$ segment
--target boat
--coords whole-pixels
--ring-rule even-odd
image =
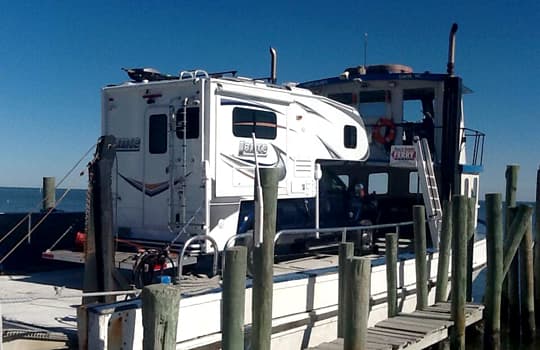
[[[466,128],[462,109],[463,95],[469,91],[453,70],[453,60],[449,60],[447,73],[415,73],[410,67],[402,65],[363,65],[346,69],[336,76],[297,84],[277,85],[273,70],[268,80],[237,77],[236,72],[210,73],[201,70],[180,72],[177,76],[163,74],[153,69],[125,69],[131,80],[102,90],[102,135],[114,135],[117,160],[112,169],[112,205],[115,237],[145,250],[161,247],[179,252],[178,265],[184,263],[183,254],[188,248],[195,259],[221,251],[238,238],[252,235],[255,215],[254,182],[256,166],[280,167],[276,245],[304,250],[334,244],[343,240],[356,240],[360,253],[372,259],[372,305],[369,324],[386,318],[386,267],[382,256],[385,232],[399,230],[401,249],[398,282],[400,310],[407,311],[414,309],[416,284],[414,258],[410,251],[412,206],[421,203],[426,207],[430,244],[428,256],[431,283],[436,277],[439,239],[442,215],[441,202],[461,193],[478,201],[479,179],[482,169],[483,133]],[[308,256],[275,264],[272,334],[272,348],[303,349],[334,339],[336,335],[338,292],[337,256],[321,251]],[[86,305],[79,320],[79,342],[84,347],[95,349],[115,348],[142,349],[141,300],[136,298],[116,302]],[[184,290],[180,304],[176,349],[219,348],[221,337],[221,287],[216,283],[188,283],[183,284],[197,287]],[[486,265],[485,238],[477,236],[472,259],[475,272]],[[73,258],[72,251],[49,251],[45,258],[85,262],[83,257]],[[251,283],[248,278],[246,286],[246,332],[251,324]],[[117,266],[128,267],[126,261],[138,262],[125,258]],[[455,33],[453,29],[450,42],[452,49]]]
[[[399,230],[401,248],[398,283],[400,311],[414,310],[416,285],[415,262],[410,250],[412,206],[420,203],[426,207],[430,240],[428,254],[430,286],[437,279],[438,247],[442,216],[441,201],[449,200],[453,194],[461,194],[474,199],[478,208],[479,179],[482,167],[484,133],[466,128],[462,107],[463,95],[470,91],[453,71],[454,62],[450,59],[447,73],[415,73],[410,67],[402,65],[363,65],[346,69],[338,75],[283,88],[303,96],[305,92],[297,89],[309,89],[316,96],[321,96],[352,107],[360,113],[362,121],[355,124],[357,138],[346,128],[354,118],[343,122],[338,118],[339,139],[343,151],[350,145],[364,144],[360,137],[368,136],[369,153],[362,151],[357,159],[345,159],[328,147],[324,158],[312,157],[306,167],[310,172],[306,179],[318,181],[319,192],[311,194],[316,198],[314,210],[321,216],[331,215],[333,222],[311,222],[299,227],[277,229],[276,242],[286,237],[301,238],[302,242],[317,241],[326,233],[339,233],[338,238],[346,240],[355,236],[354,231],[369,232],[367,236],[361,235],[360,245],[366,243],[369,251],[362,252],[372,260],[372,306],[368,320],[371,325],[386,318],[386,268],[382,250],[385,232]],[[320,253],[309,257],[275,264],[272,321],[272,348],[302,349],[335,339],[337,324],[338,282],[337,256]],[[219,348],[221,336],[221,287],[209,284],[205,291],[184,291],[180,305],[176,349]],[[87,324],[92,326],[87,339],[89,347],[104,349],[110,344],[120,343],[131,349],[139,349],[142,342],[141,303],[139,298],[120,302],[87,307]],[[472,259],[473,269],[477,272],[486,264],[486,243],[484,237],[476,235]],[[248,278],[246,289],[245,325],[249,334],[251,320],[251,284]],[[298,119],[303,120],[306,114],[321,118],[326,115],[303,103]],[[246,97],[247,88],[231,90],[227,97]],[[241,227],[236,218],[249,220],[249,214],[234,216],[235,226]],[[228,123],[223,130],[234,130],[234,121],[224,118]],[[352,200],[360,200],[361,213],[356,212]],[[259,146],[253,141],[249,155],[257,153]],[[340,208],[325,208],[325,203],[340,203]],[[318,139],[325,145],[324,131],[319,129]],[[195,81],[201,76],[194,72],[188,78]],[[450,48],[454,47],[454,29],[450,37]],[[434,288],[430,288],[430,302],[434,301]],[[162,94],[148,89],[147,94],[154,96]],[[315,175],[319,167],[322,173],[319,179]],[[244,233],[237,229],[233,238]],[[322,204],[318,209],[316,204],[323,196]],[[254,81],[249,86],[264,84]],[[454,57],[452,49],[448,57]]]

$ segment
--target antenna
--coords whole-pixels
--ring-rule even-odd
[[[368,34],[366,31],[364,34],[364,68],[366,67],[367,63],[367,50],[368,38]]]

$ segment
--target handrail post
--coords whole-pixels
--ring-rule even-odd
[[[436,289],[435,302],[443,302],[447,300],[448,294],[447,288],[448,282],[449,262],[452,238],[452,204],[448,201],[443,201],[443,214],[441,232],[439,251],[438,270],[437,269]]]
[[[425,214],[424,206],[416,205],[413,208],[414,230],[414,238],[416,273],[416,291],[417,301],[416,310],[421,310],[427,306],[428,289],[427,286],[427,267],[426,254],[427,256],[426,239]]]
[[[397,264],[398,246],[397,233],[386,233],[386,266],[387,288],[387,307],[388,311],[387,314],[389,318],[397,315]]]
[[[347,259],[353,256],[354,252],[354,244],[351,242],[342,242],[339,246],[339,253],[338,276],[338,315],[337,334],[338,338],[343,338],[344,334],[344,312],[349,306],[345,304],[346,300],[345,295],[346,290],[345,283],[345,271]]]
[[[455,195],[452,200],[453,209],[452,210],[454,220],[452,238],[452,280],[451,284],[452,288],[451,318],[454,322],[451,334],[451,339],[452,349],[461,350],[465,350],[465,313],[466,291],[466,266],[463,262],[467,261],[467,252],[468,200],[466,196]]]

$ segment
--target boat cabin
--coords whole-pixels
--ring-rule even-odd
[[[416,163],[418,157],[417,150],[413,145],[415,138],[424,139],[433,163],[434,175],[437,180],[440,201],[448,199],[451,194],[465,194],[477,199],[479,187],[479,174],[482,169],[482,158],[484,133],[466,128],[462,109],[463,95],[471,91],[462,85],[461,78],[449,74],[415,73],[411,67],[397,64],[361,66],[346,69],[339,76],[302,83],[298,86],[356,108],[363,118],[369,139],[370,156],[366,162],[357,163],[329,160],[320,160],[323,172],[332,173],[332,196],[341,196],[344,201],[353,201],[361,195],[369,208],[360,216],[353,213],[352,217],[374,224],[408,221],[412,220],[412,205],[417,204],[429,205],[420,185],[424,174],[419,173]],[[350,218],[344,217],[344,222]]]

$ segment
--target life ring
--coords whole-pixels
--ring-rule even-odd
[[[396,132],[395,125],[391,119],[384,118],[380,118],[375,125],[372,132],[372,138],[379,143],[385,145],[391,144],[395,140]]]

